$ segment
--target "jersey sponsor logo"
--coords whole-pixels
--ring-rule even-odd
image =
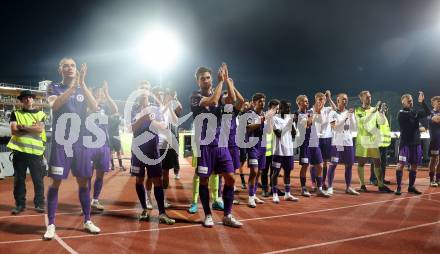
[[[134,166],[132,165],[131,169],[131,173],[140,173],[140,167]]]
[[[82,94],[78,94],[76,97],[76,100],[79,102],[83,102],[84,100],[84,96]]]
[[[273,167],[277,168],[277,169],[281,168],[281,163],[279,162],[272,162]]]
[[[208,172],[208,167],[202,166],[198,166],[198,173],[203,174],[207,174]]]
[[[407,157],[405,156],[400,156],[399,154],[399,161],[404,162],[408,161],[407,160]]]
[[[51,174],[56,175],[63,175],[64,171],[64,169],[65,168],[61,167],[52,166],[50,170]]]
[[[256,159],[249,159],[248,164],[251,165],[258,165],[258,160]]]

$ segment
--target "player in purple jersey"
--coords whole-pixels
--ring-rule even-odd
[[[300,155],[299,162],[301,166],[300,174],[301,188],[301,195],[305,197],[309,197],[312,195],[307,191],[306,182],[306,175],[309,165],[312,164],[317,170],[316,182],[317,184],[317,196],[326,198],[331,197],[322,188],[322,164],[323,160],[319,146],[319,140],[317,127],[322,120],[320,113],[321,108],[315,107],[313,111],[308,109],[308,98],[304,95],[297,96],[296,102],[298,106],[298,129],[300,134],[297,142],[300,147]],[[325,96],[324,94],[320,94],[316,97]]]
[[[159,139],[158,135],[159,129],[165,129],[168,127],[164,124],[162,115],[159,107],[154,105],[150,105],[148,99],[149,95],[149,91],[145,89],[138,89],[139,97],[138,103],[132,111],[132,123],[131,127],[133,132],[131,167],[130,173],[137,178],[135,186],[137,194],[143,210],[139,217],[140,220],[149,220],[150,214],[147,208],[145,187],[146,183],[145,178],[145,173],[154,185],[154,194],[157,204],[159,212],[159,222],[170,225],[175,223],[175,220],[167,216],[164,205],[164,195],[162,173],[158,143]]]
[[[277,108],[271,109],[265,115],[263,111],[265,104],[265,95],[262,93],[255,93],[252,98],[252,108],[247,113],[248,117],[246,130],[247,134],[246,137],[248,141],[252,137],[258,139],[258,142],[254,146],[247,149],[248,157],[248,166],[250,170],[248,185],[248,207],[255,208],[257,204],[262,204],[265,202],[256,196],[256,192],[258,184],[258,180],[260,173],[265,167],[266,152],[265,139],[266,132],[272,131],[272,127],[271,118],[275,115]]]
[[[197,147],[194,149],[199,149],[199,157],[197,157],[197,173],[200,178],[199,193],[205,215],[203,225],[206,227],[213,227],[214,223],[211,212],[209,198],[208,180],[211,173],[221,174],[225,181],[223,190],[224,210],[223,225],[233,227],[241,227],[242,223],[235,219],[232,215],[232,210],[234,187],[234,179],[233,175],[234,169],[229,151],[227,145],[223,146],[219,145],[219,139],[221,124],[221,99],[223,84],[227,78],[226,65],[222,65],[219,70],[218,75],[218,84],[213,91],[212,86],[211,70],[205,67],[201,67],[197,69],[195,77],[200,90],[193,93],[190,99],[192,113],[195,120],[194,124],[196,137],[195,139]]]
[[[409,180],[408,193],[413,193],[417,195],[422,193],[414,187],[417,171],[417,166],[421,163],[422,153],[420,142],[420,132],[419,128],[420,120],[421,119],[430,115],[430,111],[424,100],[425,98],[423,92],[419,92],[418,99],[418,104],[415,110],[413,106],[413,97],[409,94],[404,94],[401,98],[403,109],[400,110],[397,117],[400,131],[399,154],[399,162],[396,170],[397,188],[395,192],[396,195],[401,195],[401,185],[403,174],[403,169],[406,165],[410,165]]]
[[[240,160],[240,151],[238,146],[236,142],[238,116],[242,107],[244,103],[244,98],[236,88],[234,82],[230,77],[226,79],[228,91],[224,93],[222,101],[223,106],[222,111],[222,115],[228,115],[229,115],[230,119],[226,116],[225,116],[224,120],[227,121],[225,125],[229,125],[228,148],[231,155],[232,163],[233,161],[234,172],[239,169],[241,165]],[[227,66],[225,66],[226,76],[229,76]],[[234,204],[239,204],[239,200],[234,200]],[[219,184],[221,188],[221,176],[220,178]]]
[[[55,237],[55,215],[58,203],[58,191],[62,180],[67,178],[70,170],[76,178],[79,186],[79,197],[84,217],[84,229],[89,232],[95,234],[99,233],[100,229],[91,222],[90,217],[90,191],[88,187],[89,179],[92,175],[91,161],[87,160],[88,156],[87,148],[83,144],[83,139],[85,132],[85,122],[88,106],[92,111],[97,111],[97,105],[95,100],[84,82],[87,71],[87,66],[83,64],[79,73],[77,70],[75,61],[71,58],[63,58],[59,64],[59,72],[63,80],[59,83],[49,85],[47,93],[47,99],[53,111],[53,133],[51,154],[49,164],[49,175],[52,179],[52,183],[48,190],[47,198],[48,224],[43,239],[50,240]],[[56,130],[63,127],[66,129]],[[70,117],[70,121],[66,120]]]
[[[439,161],[440,139],[440,96],[434,96],[431,100],[432,105],[433,109],[429,118],[429,126],[430,138],[431,138],[429,150],[430,160],[429,166],[430,170],[429,177],[430,175],[430,187],[437,187],[440,183],[440,165]]]
[[[97,124],[97,127],[101,129],[105,134],[106,139],[104,144],[100,147],[96,148],[92,148],[91,159],[96,170],[96,175],[95,180],[93,186],[93,197],[91,203],[91,207],[96,211],[103,211],[104,207],[99,201],[99,196],[101,192],[103,185],[104,174],[109,171],[110,167],[111,155],[109,143],[110,139],[109,134],[109,126],[107,121],[107,124]],[[102,114],[103,117],[107,118],[111,115],[118,114],[118,109],[116,104],[110,96],[108,90],[108,82],[104,80],[102,88],[95,88],[93,92],[96,101],[98,106],[98,110],[96,113]],[[91,187],[91,183],[89,186]]]

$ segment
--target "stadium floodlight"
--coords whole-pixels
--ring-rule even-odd
[[[141,62],[150,68],[158,72],[160,77],[160,85],[162,82],[162,75],[164,71],[172,67],[177,61],[181,54],[181,45],[179,41],[177,36],[169,30],[159,26],[149,30],[141,40],[137,52],[138,56]]]

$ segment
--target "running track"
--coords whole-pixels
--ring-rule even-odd
[[[178,222],[172,226],[157,224],[157,213],[154,209],[151,222],[140,222],[135,218],[140,211],[134,187],[134,178],[123,172],[112,172],[106,176],[101,199],[107,210],[102,214],[92,215],[92,219],[102,230],[101,235],[91,235],[83,232],[76,183],[72,177],[61,184],[58,213],[56,218],[57,230],[57,238],[51,241],[42,241],[41,237],[45,231],[46,216],[35,213],[32,209],[33,188],[28,176],[28,210],[18,216],[11,216],[10,211],[13,207],[13,198],[12,194],[13,178],[0,181],[0,253],[50,253],[185,253],[382,253],[440,253],[440,188],[428,188],[427,170],[419,172],[416,184],[423,194],[419,196],[404,194],[399,197],[392,194],[364,193],[357,197],[344,194],[343,168],[338,168],[335,180],[336,193],[331,199],[315,198],[301,198],[299,203],[281,201],[278,205],[272,204],[271,199],[266,199],[266,203],[253,209],[246,207],[247,195],[243,190],[239,193],[242,204],[234,206],[234,215],[246,224],[242,229],[234,229],[216,225],[212,230],[200,226],[203,214],[200,204],[199,214],[191,215],[186,212],[191,196],[191,183],[193,170],[186,160],[182,160],[181,180],[177,181],[171,179],[171,188],[166,194],[174,206],[166,212]],[[294,195],[298,195],[299,170],[295,169],[292,179]],[[223,213],[214,210],[214,219],[220,223]],[[358,187],[356,165],[353,174],[353,186]],[[394,170],[388,169],[388,179],[394,180]],[[407,173],[403,183],[407,184]],[[374,186],[368,186],[370,190],[375,190]],[[49,180],[45,179],[47,189]]]

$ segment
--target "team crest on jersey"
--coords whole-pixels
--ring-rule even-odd
[[[149,117],[151,120],[155,120],[155,115],[156,117],[155,113],[151,113],[150,112]]]
[[[76,100],[79,102],[83,102],[84,100],[84,96],[82,94],[78,94],[76,97]]]

